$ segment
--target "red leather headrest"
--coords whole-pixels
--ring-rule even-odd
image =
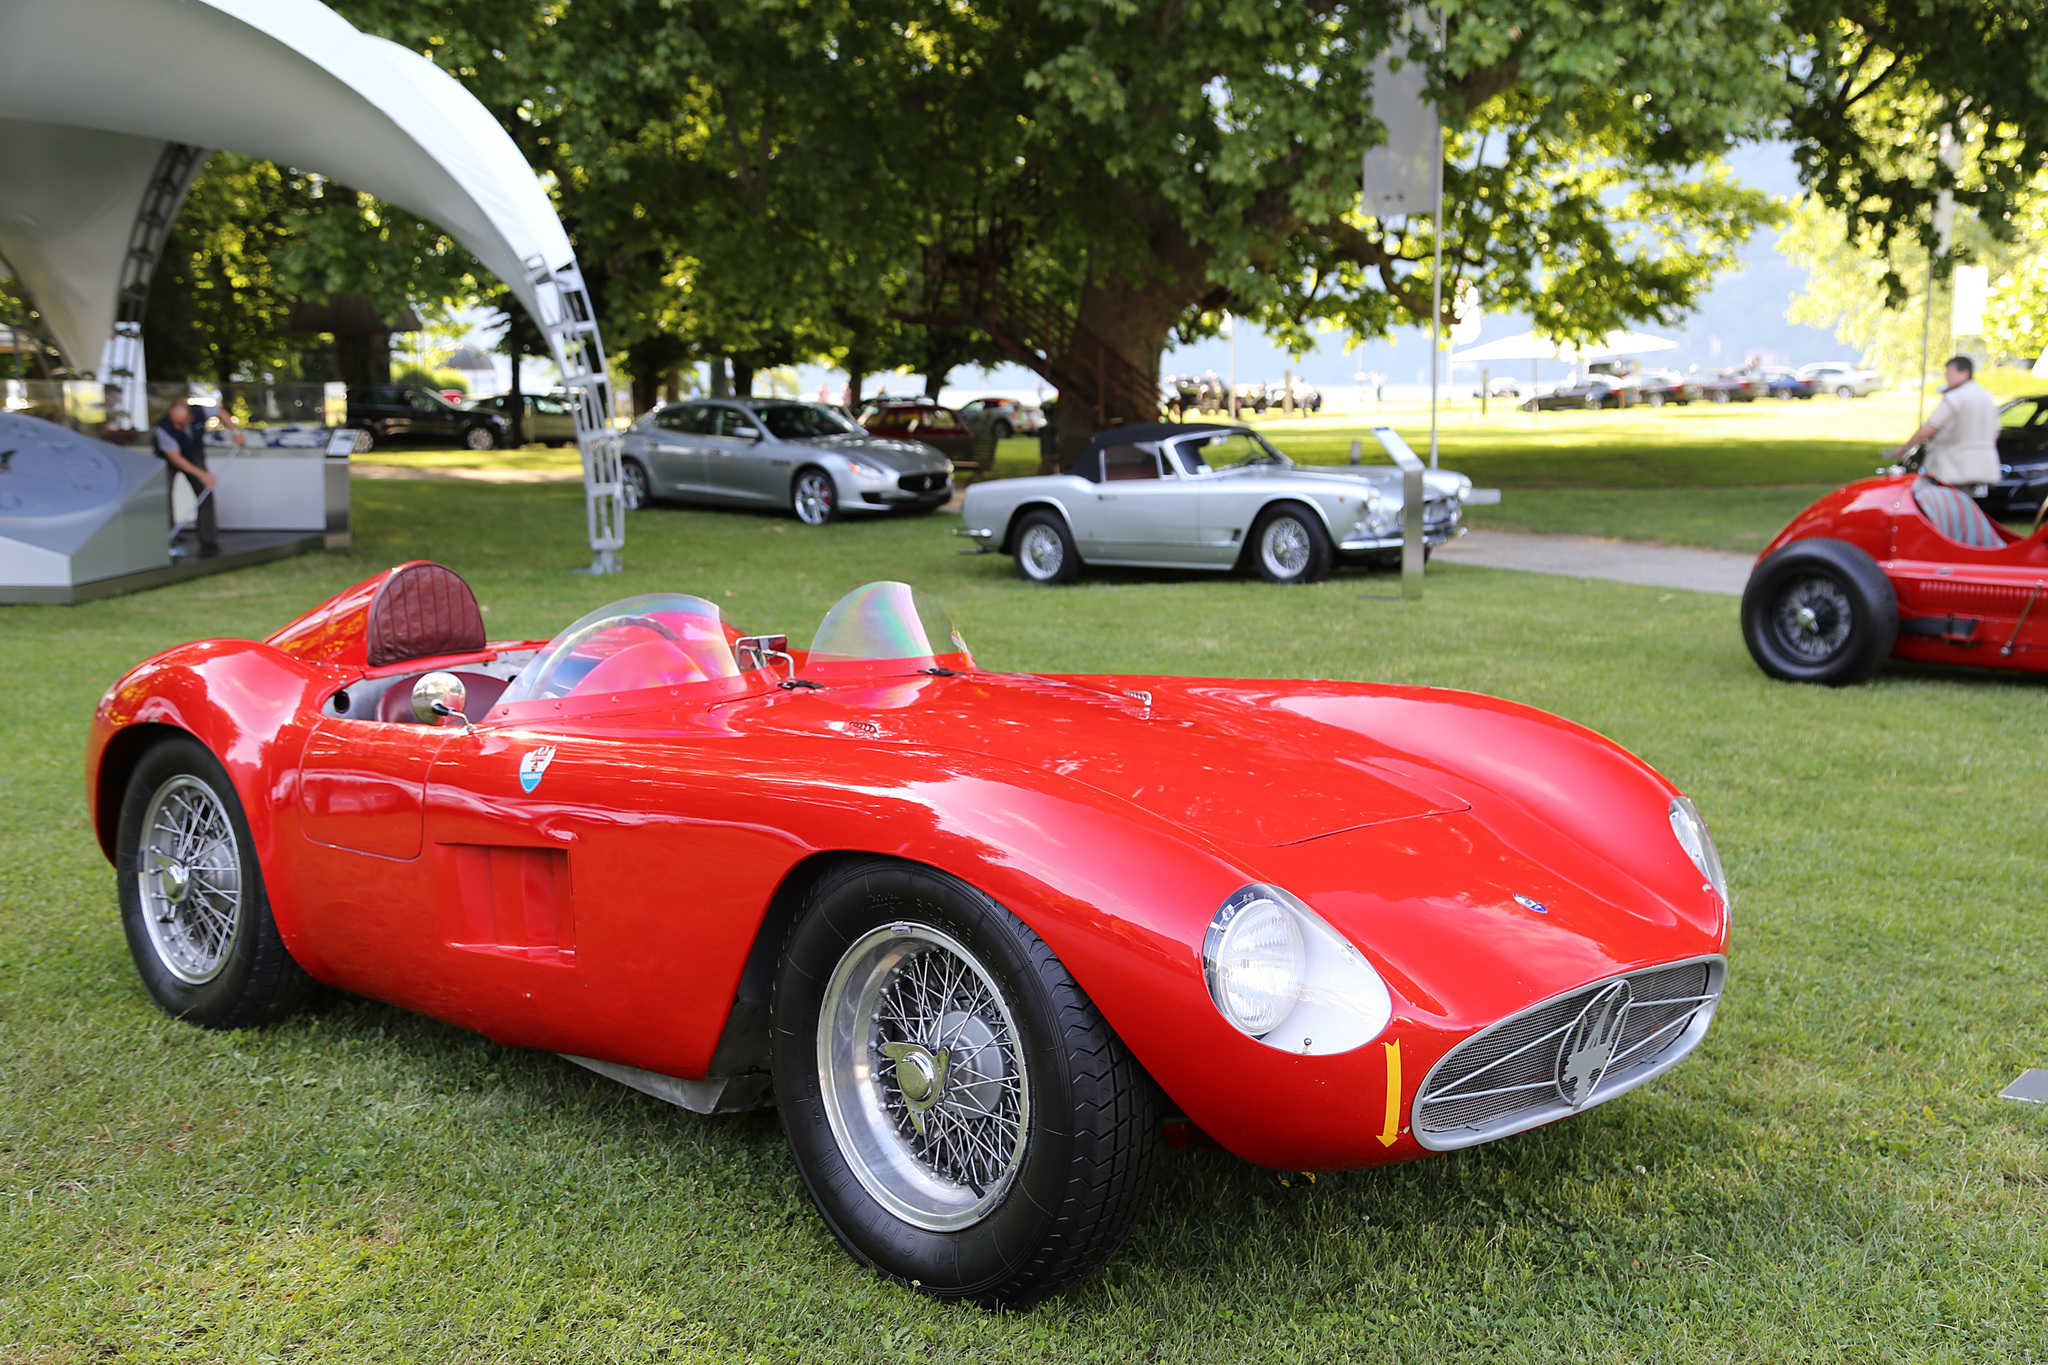
[[[480,611],[472,590],[458,574],[441,565],[420,561],[395,570],[381,586],[369,608],[366,631],[367,664],[374,667],[439,655],[481,652],[487,640]]]

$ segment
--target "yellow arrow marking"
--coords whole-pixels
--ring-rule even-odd
[[[1402,1092],[1400,1042],[1396,1040],[1383,1045],[1386,1055],[1387,1081],[1385,1119],[1385,1131],[1377,1137],[1386,1146],[1391,1146],[1399,1139],[1399,1123]]]

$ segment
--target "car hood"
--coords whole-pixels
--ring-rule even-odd
[[[950,466],[947,457],[935,448],[920,441],[874,436],[857,436],[849,434],[788,442],[792,445],[828,450],[868,460],[897,473],[941,472]]]
[[[1269,478],[1291,483],[1337,484],[1347,489],[1357,481],[1367,482],[1386,501],[1398,506],[1404,498],[1403,475],[1399,468],[1387,465],[1299,466],[1281,469],[1262,467],[1223,471],[1215,477],[1225,479],[1250,478]],[[1424,470],[1425,497],[1457,496],[1466,481],[1463,475],[1447,470]]]

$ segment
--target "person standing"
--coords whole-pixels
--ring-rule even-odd
[[[173,402],[154,428],[154,453],[171,467],[173,480],[182,473],[197,498],[197,529],[201,558],[219,554],[218,520],[212,492],[217,486],[217,476],[208,470],[204,444],[205,424],[209,416],[218,415],[226,429],[234,433],[238,447],[244,441],[231,413],[223,407],[210,413],[181,397]]]
[[[1893,455],[1900,456],[1915,445],[1926,447],[1922,473],[1977,496],[1983,486],[1998,482],[2000,471],[1996,442],[1999,430],[1998,404],[1993,395],[1974,379],[1974,363],[1968,356],[1957,356],[1946,362],[1945,375],[1949,385],[1932,415]]]

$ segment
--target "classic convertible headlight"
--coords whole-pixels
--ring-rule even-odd
[[[1703,819],[1689,799],[1679,796],[1670,803],[1669,818],[1675,837],[1708,885],[1720,896],[1725,907],[1729,901],[1727,885],[1717,849]]]
[[[1297,898],[1276,886],[1252,883],[1231,896],[1215,914],[1205,937],[1202,965],[1215,1007],[1237,1028],[1269,1046],[1295,1053],[1326,1055],[1360,1047],[1384,1030],[1392,1015],[1392,1000],[1382,979],[1361,953]]]

